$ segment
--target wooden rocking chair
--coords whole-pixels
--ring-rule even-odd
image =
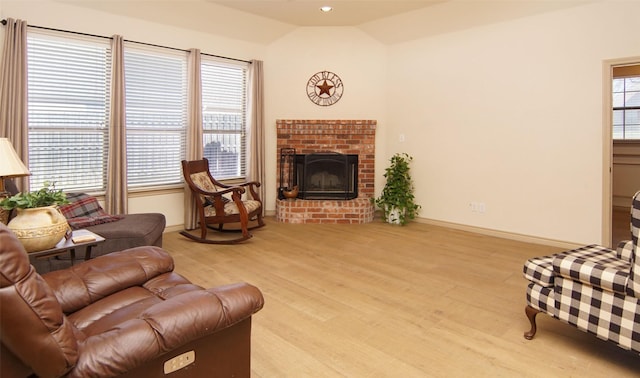
[[[198,213],[200,228],[200,238],[185,230],[179,233],[198,242],[214,244],[234,244],[248,239],[252,237],[249,230],[264,226],[262,215],[263,206],[258,193],[256,189],[262,184],[258,182],[247,182],[232,186],[226,185],[215,180],[210,173],[208,160],[204,158],[200,160],[190,161],[183,160],[182,165],[184,178],[190,189],[195,200]],[[233,239],[207,239],[207,229],[223,232],[241,232],[241,236]],[[223,225],[229,223],[240,223],[240,229],[229,229],[223,230]],[[252,198],[242,200],[242,196],[246,191],[246,187]],[[249,228],[249,221],[257,221],[257,225]]]

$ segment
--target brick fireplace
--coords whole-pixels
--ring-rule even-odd
[[[276,120],[278,153],[277,172],[280,172],[280,149],[285,148],[295,148],[297,154],[306,154],[330,152],[344,154],[358,154],[358,198],[347,200],[276,199],[276,219],[281,222],[290,223],[363,223],[372,222],[374,215],[374,208],[369,200],[374,196],[375,168],[375,132],[377,121],[373,120]],[[282,185],[278,176],[277,181],[278,188]]]

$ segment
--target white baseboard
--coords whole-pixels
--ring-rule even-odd
[[[574,249],[585,245],[563,241],[515,233],[490,229],[455,223],[424,218],[416,218],[415,221],[421,223],[461,230],[489,236],[524,242],[549,246],[567,249]]]
[[[166,226],[163,232],[164,233],[179,231],[181,231],[184,229],[184,225],[182,224],[178,225],[176,225]]]
[[[575,249],[584,245],[569,242],[556,240],[509,232],[490,229],[455,223],[424,218],[416,218],[415,221],[419,223],[428,224],[465,231],[512,240],[555,247],[567,249]],[[165,227],[164,233],[179,231],[183,231],[184,227],[181,223],[180,225],[173,225]],[[275,216],[275,211],[268,211],[267,209],[265,216],[267,217],[271,217]]]

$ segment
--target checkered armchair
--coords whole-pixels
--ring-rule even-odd
[[[640,265],[638,240],[640,231],[640,191],[633,196],[631,211],[631,240],[621,242],[615,251],[595,244],[553,255],[529,259],[524,266],[524,275],[529,281],[526,294],[527,304],[525,311],[531,323],[531,329],[524,334],[525,338],[532,339],[536,332],[535,318],[538,313],[543,312],[602,339],[614,342],[622,348],[640,353]]]

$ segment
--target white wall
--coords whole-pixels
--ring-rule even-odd
[[[356,28],[346,27],[320,28],[308,27],[298,29],[286,35],[268,46],[268,52],[265,62],[265,115],[267,131],[267,182],[266,209],[274,211],[277,194],[276,179],[280,173],[276,171],[276,164],[279,153],[276,147],[276,127],[275,123],[277,119],[371,119],[379,121],[376,133],[376,151],[383,149],[386,132],[386,89],[388,85],[386,81],[387,48]],[[311,75],[324,70],[336,73],[341,79],[344,85],[343,97],[333,106],[318,106],[311,102],[306,95],[306,85]],[[377,154],[376,167],[384,165],[384,153]]]
[[[130,40],[183,49],[198,48],[204,53],[226,56],[241,59],[262,59],[266,51],[264,45],[219,36],[188,29],[150,22],[137,18],[121,16],[115,14],[86,7],[67,4],[63,1],[49,0],[0,0],[0,18],[7,18],[22,19],[33,25],[105,36],[116,34],[122,35],[126,40]],[[154,12],[167,12],[166,18],[176,17],[172,8],[157,7]],[[212,12],[209,16],[212,23],[216,22],[217,13]],[[123,2],[123,7],[127,6],[127,2]]]
[[[298,28],[266,46],[67,5],[50,0],[0,0],[0,17],[21,18],[38,25],[104,35],[120,34],[129,39],[182,48],[198,47],[204,52],[246,59],[262,59],[265,63],[265,79],[267,140],[267,210],[275,209],[276,118],[374,118],[379,122],[376,138],[377,192],[383,187],[382,173],[391,154],[404,150],[416,158],[413,166],[421,217],[575,243],[601,242],[602,214],[602,148],[602,65],[604,60],[640,55],[640,2],[598,2],[386,46],[356,28]],[[345,81],[344,97],[333,107],[317,107],[306,98],[305,83],[312,74],[322,70],[334,71]],[[164,193],[157,202],[135,196],[130,206],[137,211],[161,211],[168,215],[168,226],[181,224],[182,195]],[[447,3],[437,4],[439,15],[455,17],[456,6]],[[470,211],[469,202],[485,202],[485,214]],[[398,30],[412,26],[406,19],[396,17]],[[405,143],[399,143],[399,134],[405,134]]]
[[[248,60],[253,59],[263,59],[266,52],[265,46],[190,30],[149,22],[143,20],[115,15],[110,13],[73,6],[50,0],[1,0],[0,5],[0,19],[10,18],[27,20],[30,25],[34,25],[106,36],[120,33],[125,39],[183,49],[198,48],[204,53],[219,55]],[[177,228],[183,224],[183,194],[179,192],[169,193],[164,192],[159,195],[151,197],[141,193],[129,197],[129,213],[149,212],[160,212],[166,215],[167,226]],[[4,39],[4,28],[0,26],[0,40]]]
[[[603,149],[602,68],[603,60],[640,55],[640,2],[602,2],[395,45],[390,48],[389,79],[389,121],[387,152],[405,151],[415,157],[414,171],[417,201],[423,206],[421,217],[563,241],[580,243],[601,242],[602,218],[602,153]],[[471,212],[469,202],[486,203],[486,213]],[[405,133],[407,142],[399,143],[395,135]]]
[[[66,5],[50,0],[24,1],[4,0],[0,4],[0,18],[10,17],[28,20],[29,24],[107,36],[119,33],[127,39],[180,48],[199,47],[202,52],[244,59],[260,59],[264,61],[265,77],[265,114],[267,154],[265,187],[267,191],[265,206],[266,211],[275,211],[276,185],[276,162],[277,158],[275,120],[287,118],[312,119],[376,119],[379,123],[378,130],[379,142],[384,139],[386,72],[386,47],[356,28],[347,27],[329,28],[299,28],[277,40],[268,46],[252,44],[245,42],[149,22],[85,8]],[[313,104],[306,96],[306,83],[313,74],[323,70],[333,71],[340,76],[345,86],[344,95],[338,103],[330,107],[321,107]],[[178,194],[168,195],[164,193],[161,201],[146,201],[140,195],[130,198],[130,212],[160,211],[166,214],[168,226],[182,224],[182,217],[174,215],[182,211],[182,196]],[[384,165],[384,160],[377,165]]]

